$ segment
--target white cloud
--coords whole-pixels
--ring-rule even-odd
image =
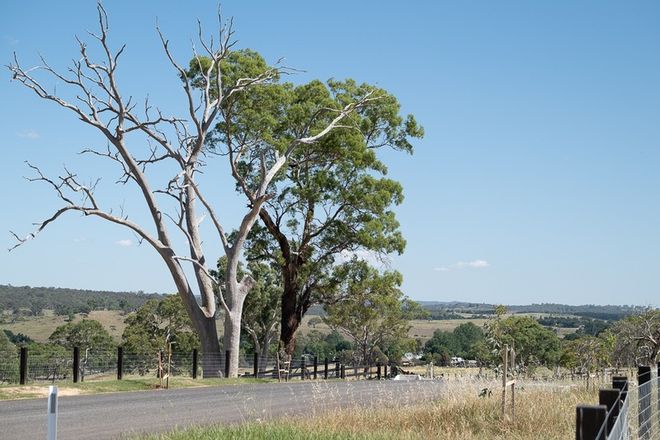
[[[35,140],[40,138],[40,134],[34,130],[30,129],[25,131],[17,133],[18,137],[26,139]]]
[[[14,46],[18,44],[19,44],[19,40],[11,36],[6,36],[3,38],[6,44],[10,46]]]
[[[128,239],[123,239],[116,242],[114,243],[122,247],[131,247],[133,244],[132,240]]]
[[[480,269],[487,268],[491,266],[489,262],[485,260],[478,259],[468,262],[460,261],[456,263],[446,266],[442,266],[434,268],[435,271],[446,272],[455,270],[470,269]]]

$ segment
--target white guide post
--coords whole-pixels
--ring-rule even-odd
[[[57,386],[49,386],[48,405],[48,433],[47,440],[57,440],[57,419],[58,397],[58,390]]]

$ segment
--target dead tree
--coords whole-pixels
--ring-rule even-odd
[[[221,369],[216,328],[216,298],[213,290],[220,291],[218,302],[224,313],[224,347],[231,352],[229,376],[237,376],[242,304],[255,281],[249,276],[238,278],[238,265],[242,248],[263,204],[269,198],[268,187],[298,145],[314,143],[339,126],[345,117],[374,98],[368,96],[339,110],[325,109],[337,113],[324,128],[292,140],[284,150],[265,148],[258,139],[247,140],[237,133],[234,139],[225,141],[225,157],[229,162],[233,177],[247,199],[247,209],[231,242],[212,204],[198,183],[197,177],[209,157],[208,140],[214,127],[227,117],[223,109],[226,100],[255,86],[271,84],[288,69],[281,67],[269,68],[256,76],[240,78],[230,85],[223,84],[221,64],[227,59],[235,44],[231,19],[224,24],[218,15],[220,25],[217,38],[204,39],[199,23],[199,43],[203,51],[200,55],[193,45],[191,58],[199,63],[199,73],[193,82],[188,69],[174,59],[169,42],[157,28],[164,51],[182,85],[187,113],[182,117],[166,115],[146,100],[138,113],[136,101],[121,94],[118,79],[118,64],[126,45],[114,51],[108,43],[108,16],[102,5],[98,3],[99,34],[89,33],[101,49],[102,61],[93,61],[86,44],[78,38],[80,56],[65,73],[58,72],[43,59],[40,66],[24,70],[16,56],[8,67],[14,79],[43,99],[54,103],[76,115],[83,123],[97,129],[107,144],[106,150],[85,149],[82,153],[101,157],[117,164],[121,173],[118,184],[129,185],[140,193],[150,215],[150,225],[134,223],[125,213],[106,208],[95,195],[98,178],[89,183],[65,167],[63,175],[49,178],[38,166],[27,164],[36,175],[28,180],[42,182],[50,186],[62,202],[61,207],[37,225],[37,229],[25,237],[12,233],[17,241],[13,249],[31,239],[67,212],[73,211],[100,218],[130,230],[155,250],[164,262],[199,336],[204,355],[203,364],[205,377],[217,376]],[[225,284],[221,289],[214,289],[214,279],[208,271],[199,224],[208,215],[218,236],[205,242],[221,247],[227,257]],[[35,77],[43,71],[72,90],[74,98],[69,100],[50,90]],[[255,185],[248,185],[239,165],[246,156],[254,157],[259,173]],[[154,187],[153,168],[177,169],[165,187]],[[187,245],[185,251],[175,249],[173,237],[180,233]],[[190,280],[183,269],[186,264],[191,265],[195,280]],[[172,211],[164,200],[175,201]],[[196,291],[201,298],[201,304],[195,299]],[[198,214],[199,204],[204,215]]]

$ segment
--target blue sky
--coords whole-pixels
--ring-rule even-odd
[[[222,3],[224,14],[234,16],[240,46],[256,49],[272,62],[285,56],[287,65],[306,70],[292,81],[350,77],[384,87],[400,98],[404,112],[413,113],[426,129],[426,138],[416,143],[413,157],[390,153],[383,155],[392,176],[404,185],[406,200],[397,212],[408,244],[406,253],[390,264],[404,274],[404,291],[414,299],[526,303],[535,302],[656,304],[660,285],[660,26],[660,5],[656,2],[555,1],[551,2],[418,2],[413,8],[400,2],[328,2],[312,7],[310,2],[227,2]],[[10,229],[23,234],[58,205],[45,187],[25,182],[27,159],[56,174],[65,163],[83,176],[106,175],[100,191],[110,207],[123,205],[137,221],[144,215],[131,189],[112,186],[113,169],[97,160],[82,158],[75,153],[85,147],[106,145],[94,131],[81,125],[73,115],[40,100],[14,82],[6,70],[0,74],[0,143],[3,161],[0,183],[5,190],[0,218],[0,243],[11,246]],[[120,290],[174,291],[165,268],[150,248],[136,245],[131,233],[98,221],[70,215],[31,242],[11,253],[0,252],[0,283]],[[196,17],[212,29],[217,5],[213,2],[107,1],[113,46],[128,43],[119,78],[124,94],[150,98],[171,112],[180,109],[181,97],[173,71],[167,65],[154,29],[156,18],[183,62],[189,57],[189,40],[196,35]],[[25,1],[0,4],[0,60],[7,65],[15,50],[25,66],[38,64],[38,52],[60,69],[77,54],[75,37],[95,28],[96,18],[93,1],[47,2]],[[212,182],[226,222],[236,226],[243,205],[226,176],[217,175]],[[209,258],[219,255],[208,245]]]

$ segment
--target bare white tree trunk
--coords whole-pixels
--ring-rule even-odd
[[[80,57],[65,75],[58,73],[42,59],[43,65],[30,69],[22,69],[16,56],[9,68],[13,78],[45,100],[50,101],[72,112],[84,123],[97,129],[109,145],[106,151],[87,149],[83,153],[99,156],[117,164],[123,174],[117,183],[134,185],[142,196],[151,217],[151,225],[143,226],[132,222],[126,215],[103,209],[93,193],[97,182],[85,185],[76,174],[66,169],[64,175],[57,178],[46,177],[37,166],[28,165],[37,173],[32,180],[47,183],[63,203],[63,207],[38,224],[37,230],[23,239],[14,233],[17,243],[12,250],[31,239],[66,212],[72,211],[98,217],[129,229],[158,253],[166,266],[197,332],[202,346],[205,377],[217,376],[222,369],[216,330],[216,290],[222,291],[218,298],[225,315],[225,349],[231,351],[229,376],[235,377],[238,371],[238,356],[243,303],[254,282],[251,278],[238,279],[237,268],[242,248],[263,204],[268,198],[267,190],[272,181],[298,145],[315,143],[338,126],[346,116],[375,98],[366,97],[337,111],[337,116],[319,133],[292,140],[284,153],[272,151],[273,160],[268,164],[262,155],[260,173],[256,187],[250,187],[239,170],[240,156],[254,144],[233,145],[227,140],[227,155],[233,176],[247,199],[249,207],[231,244],[215,211],[205,197],[195,178],[205,164],[201,161],[209,134],[223,115],[222,110],[225,97],[243,92],[254,85],[272,82],[283,69],[271,68],[253,78],[239,78],[233,86],[222,85],[221,64],[227,57],[234,43],[232,25],[221,26],[215,48],[212,37],[208,42],[203,40],[200,26],[199,41],[209,62],[207,69],[199,62],[200,82],[193,84],[188,76],[188,71],[175,61],[169,48],[169,43],[158,30],[165,53],[182,83],[188,111],[184,117],[168,117],[145,100],[143,116],[136,113],[132,97],[122,98],[116,78],[117,63],[126,46],[113,53],[109,45],[107,16],[102,4],[97,4],[100,34],[92,36],[97,40],[104,55],[101,62],[92,61],[88,55],[86,44],[79,40]],[[213,223],[217,236],[214,245],[222,248],[228,258],[225,289],[217,289],[208,270],[199,227],[201,220],[197,213],[197,201],[201,204]],[[57,80],[75,91],[77,100],[70,102],[53,93],[32,76],[34,71],[45,71]],[[148,170],[164,161],[178,169],[165,188],[154,189],[148,177]],[[188,247],[186,253],[177,253],[167,223],[182,236]],[[175,200],[175,213],[167,212],[161,208],[157,196]],[[137,144],[143,146],[142,150],[130,150],[126,138],[140,133]],[[188,278],[181,264],[190,264],[194,275],[194,285]],[[193,60],[202,60],[193,47]],[[201,305],[196,301],[195,292],[201,297]]]

